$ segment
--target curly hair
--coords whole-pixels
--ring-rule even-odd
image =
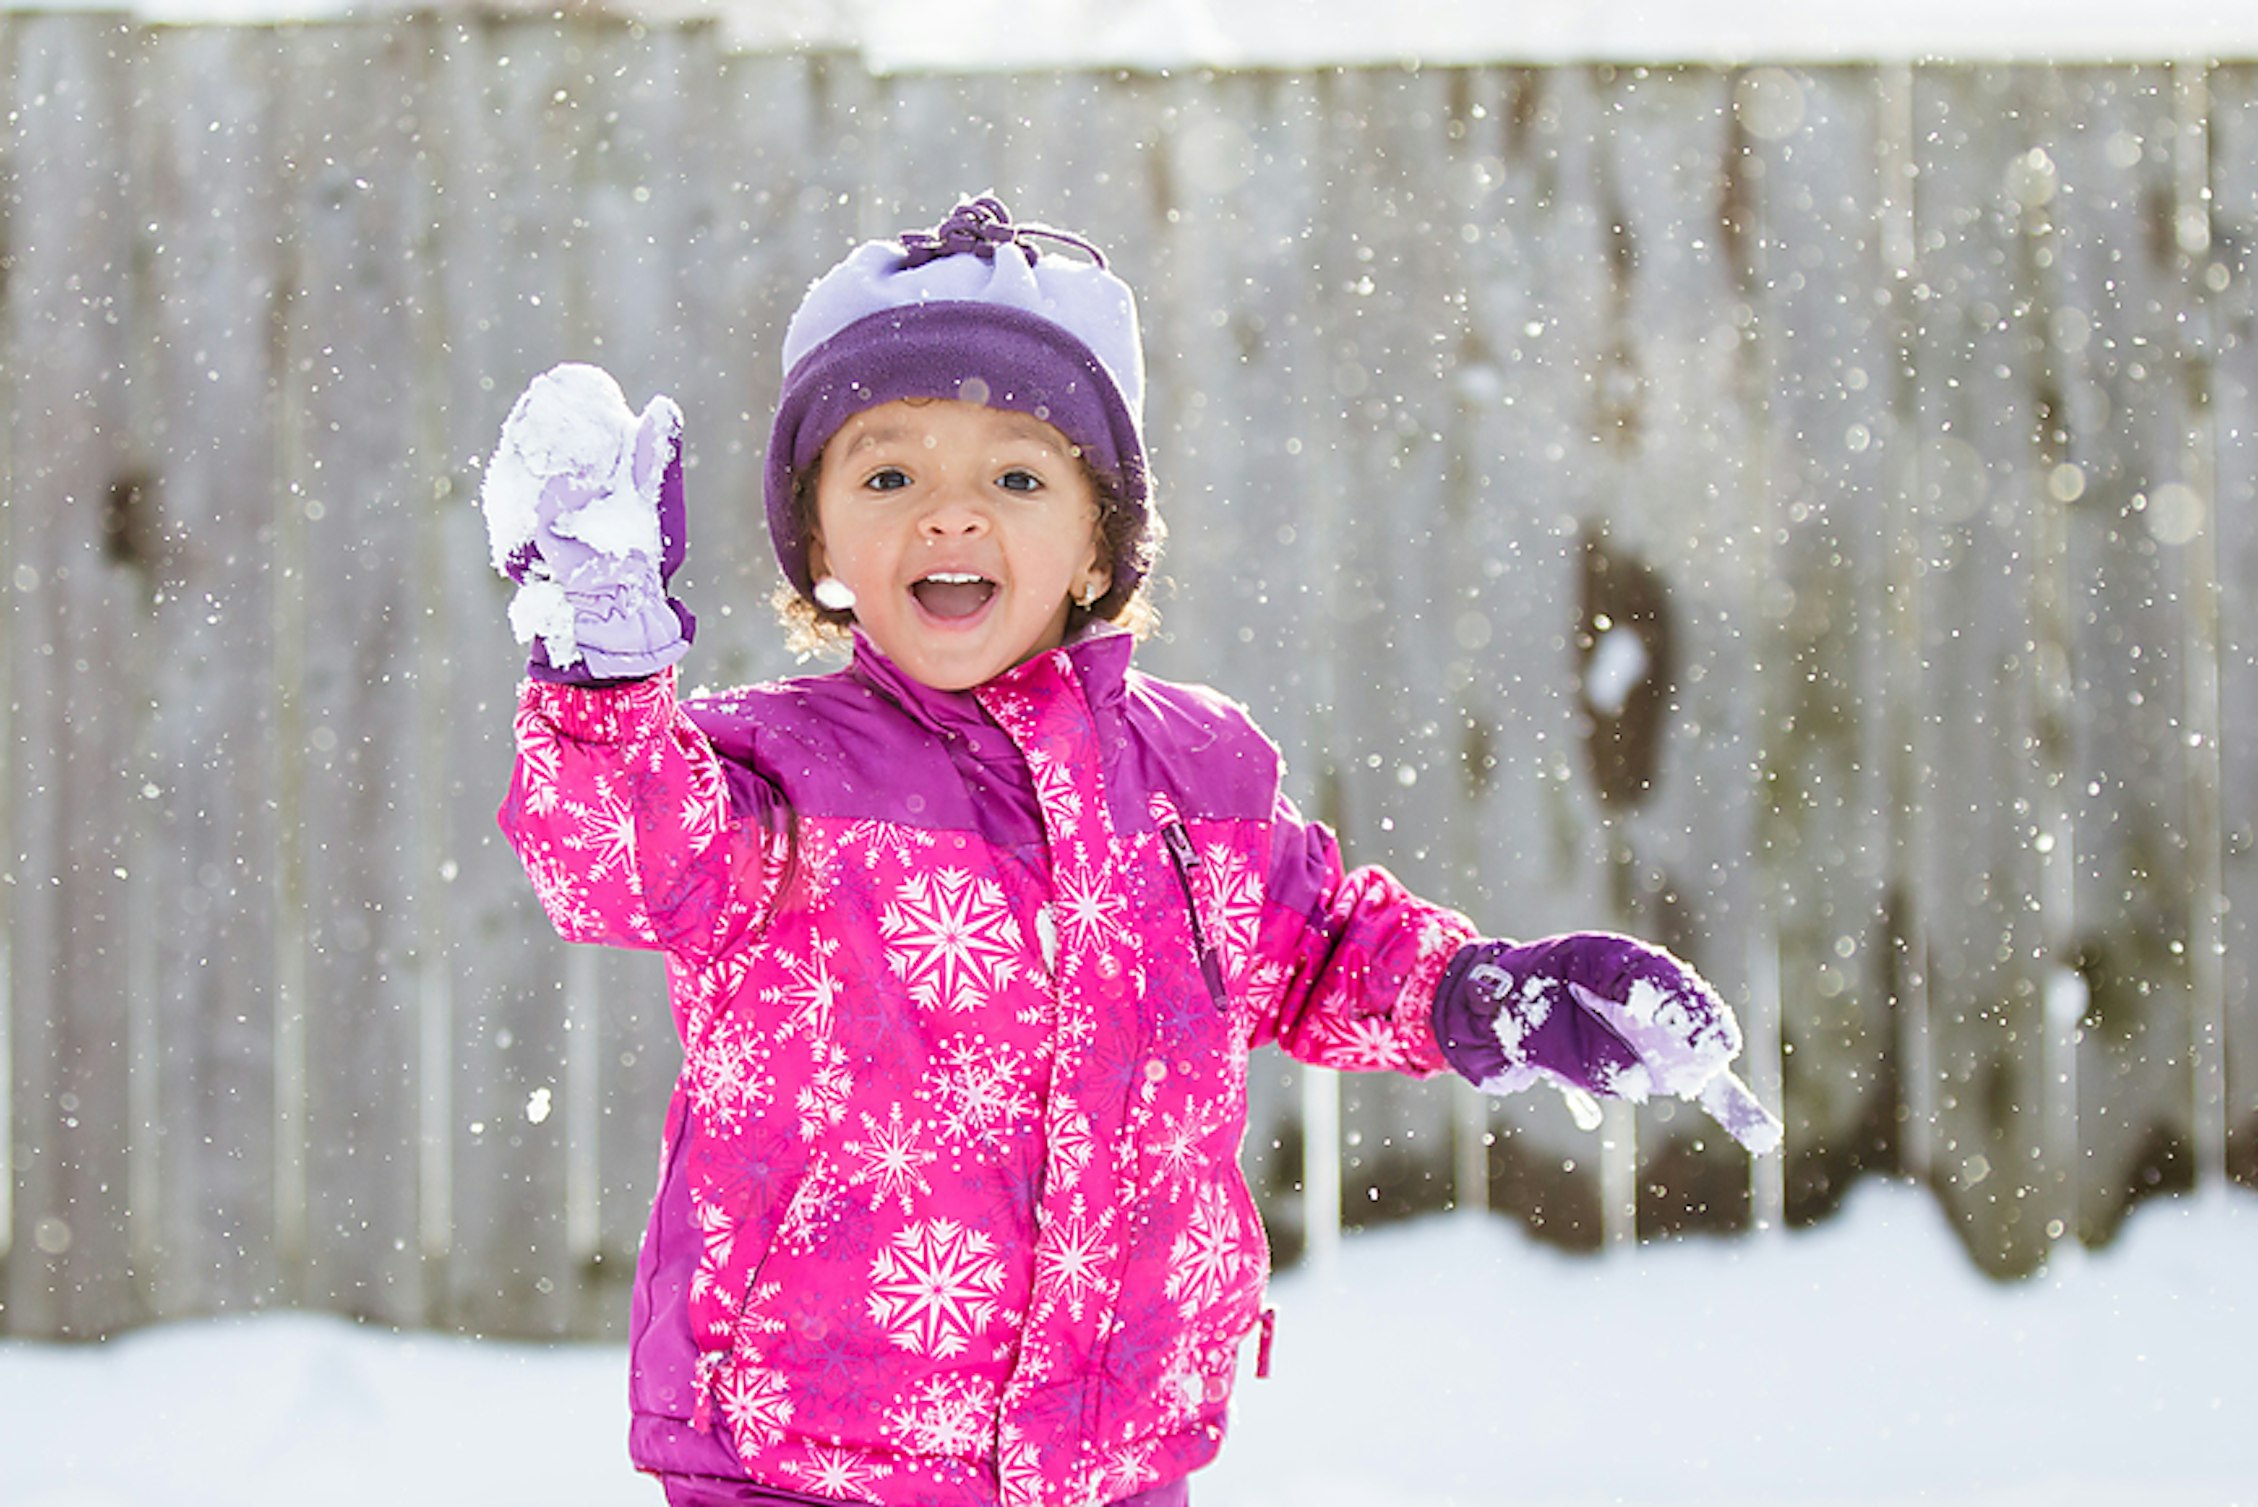
[[[1099,534],[1114,568],[1108,592],[1087,607],[1071,605],[1067,632],[1070,638],[1089,621],[1111,622],[1144,641],[1157,627],[1159,616],[1148,589],[1166,531],[1155,509],[1130,506],[1119,484],[1084,461],[1080,462],[1097,500]],[[787,646],[801,658],[848,648],[853,611],[823,607],[787,580],[778,585],[771,602],[787,636]],[[802,538],[816,538],[821,458],[794,477],[794,510]],[[1126,576],[1135,582],[1126,588],[1119,584]]]

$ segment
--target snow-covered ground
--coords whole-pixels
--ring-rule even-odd
[[[1197,1507],[1582,1507],[1586,1504],[1933,1504],[1937,1507],[2258,1507],[2258,1199],[2241,1192],[2145,1206],[2110,1251],[2062,1260],[2038,1280],[2002,1287],[1974,1274],[1923,1192],[1868,1183],[1841,1217],[1813,1231],[1652,1246],[1592,1260],[1535,1247],[1505,1222],[1442,1218],[1348,1238],[1331,1273],[1290,1272],[1274,1286],[1280,1317],[1272,1378],[1246,1382],[1225,1457],[1194,1484]],[[623,1353],[615,1347],[540,1347],[370,1332],[327,1317],[277,1315],[161,1328],[89,1350],[0,1343],[0,1505],[19,1507],[658,1507],[659,1494],[624,1465]]]

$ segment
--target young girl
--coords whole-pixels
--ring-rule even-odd
[[[660,397],[638,419],[603,372],[567,365],[536,379],[509,416],[483,492],[497,567],[521,585],[511,618],[534,654],[517,721],[519,760],[500,820],[565,938],[662,949],[685,1054],[636,1283],[631,1342],[632,1454],[678,1504],[856,1501],[898,1507],[1186,1502],[1186,1477],[1217,1454],[1241,1344],[1266,1323],[1267,1243],[1239,1167],[1250,1050],[1267,1043],[1332,1068],[1460,1073],[1501,1094],[1544,1079],[1573,1094],[1694,1095],[1755,1146],[1778,1131],[1726,1068],[1739,1046],[1732,1014],[1675,958],[1617,936],[1498,942],[1374,868],[1345,869],[1332,836],[1281,796],[1279,754],[1233,702],[1130,667],[1158,538],[1141,436],[1142,360],[1132,295],[1079,238],[1022,225],[990,198],[964,203],[936,232],[862,246],[813,286],[790,324],[766,479],[768,518],[798,631],[852,641],[846,669],[682,703],[673,676],[694,624],[664,589],[683,552],[678,411]]]

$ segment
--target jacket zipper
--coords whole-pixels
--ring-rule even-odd
[[[1185,899],[1200,969],[1212,1002],[1220,1010],[1226,1008],[1226,998],[1219,959],[1213,946],[1197,897],[1194,880],[1196,858],[1183,822],[1171,820],[1162,827],[1162,838],[1174,865]]]

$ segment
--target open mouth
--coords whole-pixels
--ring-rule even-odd
[[[968,618],[986,606],[998,589],[994,581],[972,572],[936,571],[914,582],[910,589],[922,608],[933,617],[948,620]]]

